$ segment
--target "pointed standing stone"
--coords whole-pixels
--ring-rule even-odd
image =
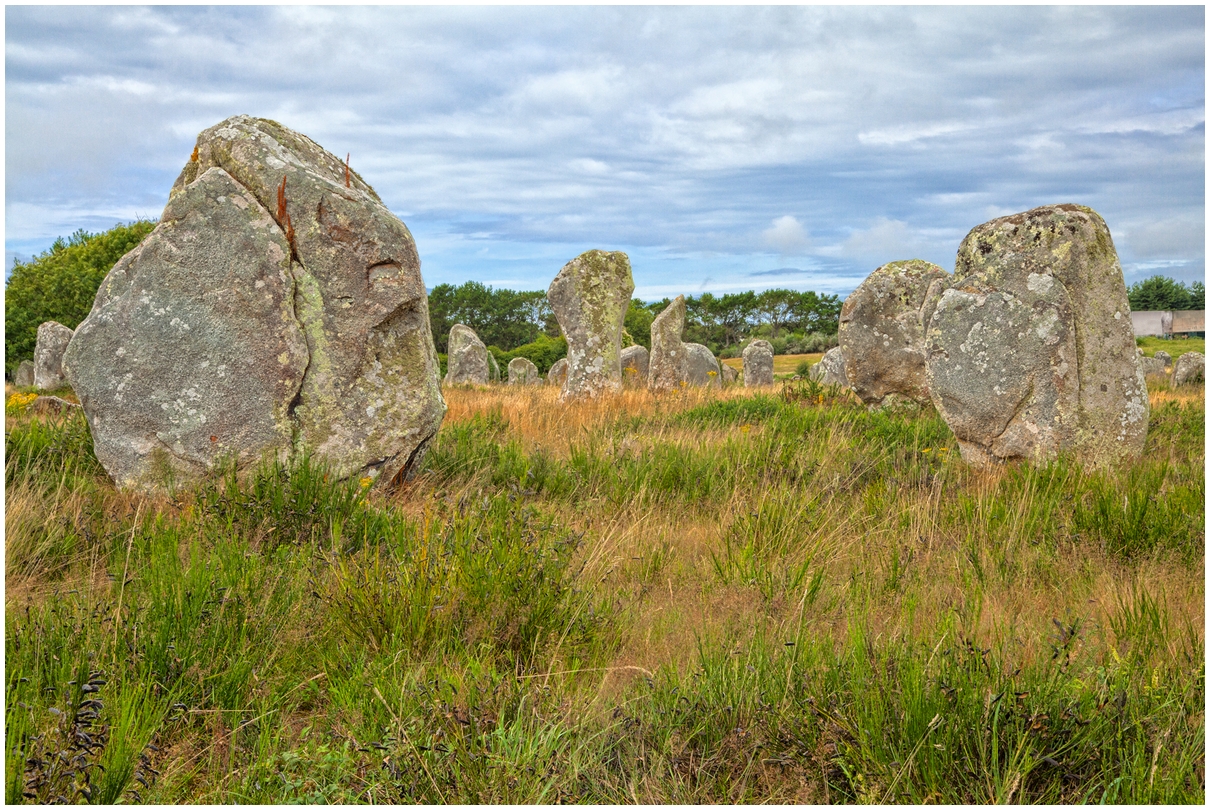
[[[602,393],[621,391],[621,337],[625,316],[634,288],[629,260],[625,253],[590,250],[563,266],[548,288],[547,296],[568,344],[568,370],[561,397],[565,399],[596,396]]]
[[[43,322],[38,328],[34,358],[34,386],[41,390],[54,390],[65,384],[66,380],[62,368],[63,356],[73,336],[73,330],[55,321]]]
[[[648,386],[651,391],[664,391],[678,389],[687,378],[687,355],[681,337],[683,332],[686,313],[686,303],[683,295],[678,295],[665,310],[654,319],[651,328],[651,348],[649,361]]]

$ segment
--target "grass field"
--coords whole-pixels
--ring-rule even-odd
[[[821,359],[822,353],[812,353],[808,354],[774,355],[774,375],[779,378],[796,375],[798,366],[805,361],[813,365]],[[729,365],[738,371],[742,371],[742,357],[736,358],[721,359],[720,361]]]
[[[964,467],[949,429],[930,409],[918,417],[869,412],[848,398],[804,382],[763,393],[686,391],[658,399],[643,391],[567,407],[547,388],[452,389],[443,428],[417,479],[393,494],[328,479],[321,466],[273,467],[154,498],[114,491],[94,457],[83,417],[34,416],[14,402],[6,420],[6,800],[145,802],[1032,802],[1203,803],[1205,797],[1204,386],[1156,387],[1146,454],[1135,466],[1114,472],[1087,472],[1061,460],[1041,470],[1014,463],[986,473]]]
[[[1147,356],[1154,356],[1155,352],[1159,350],[1167,351],[1175,361],[1180,355],[1186,352],[1193,351],[1205,354],[1205,338],[1164,339],[1156,337],[1145,337],[1136,339],[1137,343]]]

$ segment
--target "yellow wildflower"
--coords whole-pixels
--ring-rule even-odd
[[[361,488],[366,488],[370,486],[373,482],[373,478],[369,476],[364,476],[359,481]]]
[[[38,397],[37,393],[32,392],[24,393],[18,392],[11,395],[6,404],[6,413],[10,415],[15,415],[20,413]]]
[[[718,372],[712,370],[708,372],[708,376],[712,377],[717,376]]]

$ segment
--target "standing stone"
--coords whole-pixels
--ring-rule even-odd
[[[974,228],[959,247],[953,284],[939,299],[928,329],[928,382],[934,404],[956,434],[964,460],[981,467],[1014,456],[1044,461],[1060,451],[1070,451],[1084,464],[1103,466],[1138,457],[1145,444],[1149,407],[1143,372],[1138,360],[1124,281],[1110,234],[1102,218],[1088,207],[1056,204],[998,219]]]
[[[451,329],[448,340],[447,373],[444,381],[444,385],[473,384],[485,385],[490,377],[490,369],[488,361],[489,353],[484,344],[473,330],[463,324],[456,324]]]
[[[838,346],[827,351],[822,357],[820,362],[811,367],[809,373],[810,379],[815,380],[824,385],[836,385],[848,390],[849,385],[845,370],[845,361],[842,349]]]
[[[629,259],[625,253],[590,250],[563,266],[549,286],[547,296],[568,344],[568,371],[561,398],[593,397],[605,392],[621,391],[621,338],[624,320],[634,287]]]
[[[542,381],[537,368],[531,361],[523,357],[517,357],[512,359],[508,365],[508,385],[539,385]]]
[[[489,350],[487,353],[487,361],[489,369],[489,380],[493,383],[498,383],[501,378],[501,373],[499,365],[493,353]]]
[[[43,390],[54,390],[64,385],[66,381],[62,367],[63,356],[73,336],[73,330],[55,321],[43,322],[38,328],[34,356],[34,387]]]
[[[692,386],[721,388],[722,384],[720,369],[720,364],[708,347],[697,343],[688,343],[683,344],[686,357],[686,382]]]
[[[1171,355],[1167,352],[1163,350],[1157,350],[1154,355],[1155,359],[1160,360],[1166,368],[1172,365],[1173,361]]]
[[[1196,352],[1187,352],[1178,356],[1172,376],[1172,385],[1179,385],[1192,382],[1204,381],[1204,364],[1205,358],[1203,354]]]
[[[890,262],[876,269],[844,300],[839,321],[839,343],[845,362],[845,373],[851,387],[866,404],[873,406],[889,404],[888,396],[895,395],[923,404],[930,402],[925,372],[925,330],[940,293],[948,284],[949,276],[941,267],[921,260]]]
[[[720,368],[723,385],[729,385],[734,383],[737,381],[739,374],[735,368],[728,364],[724,363],[720,360]]]
[[[665,310],[654,319],[651,328],[651,348],[649,360],[648,386],[651,391],[664,391],[678,389],[687,379],[687,354],[681,338],[686,314],[686,303],[683,295],[678,295]]]
[[[636,344],[622,349],[620,357],[622,372],[622,378],[624,386],[633,387],[646,387],[649,370],[649,352],[644,346]]]
[[[1152,375],[1150,374],[1163,375],[1167,371],[1163,360],[1157,357],[1140,356],[1138,359],[1140,365],[1145,375]]]
[[[547,385],[558,386],[561,390],[566,380],[568,372],[568,362],[566,356],[555,362],[548,371],[547,380]]]
[[[101,287],[91,312],[70,344],[63,364],[91,423],[98,458],[120,485],[152,486],[167,471],[186,477],[201,475],[226,455],[245,465],[269,453],[285,460],[306,451],[329,465],[336,477],[363,476],[382,483],[404,479],[414,472],[446,413],[418,258],[411,234],[358,175],[308,138],[271,121],[238,115],[200,133],[194,153],[174,185],[161,222],[148,238],[115,266]]]
[[[32,387],[34,384],[34,364],[28,360],[22,360],[14,373],[13,382],[16,387]]]
[[[774,384],[773,361],[774,354],[772,345],[767,340],[759,339],[751,342],[743,351],[743,374],[745,387],[768,386]]]

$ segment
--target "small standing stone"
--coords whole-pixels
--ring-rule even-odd
[[[501,373],[499,365],[493,353],[489,350],[487,354],[487,359],[489,370],[489,380],[493,383],[498,383],[501,379]]]
[[[720,359],[720,369],[722,376],[723,385],[729,385],[733,384],[737,381],[739,374],[735,368],[729,364],[723,363]]]
[[[603,393],[620,391],[622,386],[620,354],[624,319],[634,288],[629,259],[625,253],[590,250],[563,266],[548,288],[547,296],[568,344],[568,371],[561,398],[593,397]]]
[[[697,343],[685,343],[684,348],[687,359],[686,368],[687,368],[686,381],[689,385],[705,387],[721,388],[722,384],[720,369],[720,364],[708,347]]]
[[[34,366],[31,360],[22,360],[14,373],[13,382],[16,387],[32,387],[34,384]]]
[[[649,350],[638,344],[622,349],[621,355],[622,377],[624,386],[635,387],[642,387],[646,385],[649,371]]]
[[[772,345],[766,340],[758,339],[751,342],[743,351],[743,374],[745,387],[769,386],[774,384],[773,360],[774,354]]]
[[[451,329],[448,342],[447,372],[443,385],[474,384],[486,384],[491,376],[488,360],[489,353],[481,340],[473,330],[462,324],[456,324]]]
[[[810,379],[817,381],[824,385],[837,385],[844,389],[849,389],[849,385],[845,370],[845,360],[842,349],[838,346],[824,353],[819,363],[811,367],[809,373]]]
[[[1153,374],[1162,375],[1166,373],[1166,369],[1164,361],[1157,357],[1139,356],[1139,363],[1145,375],[1149,375]]]
[[[62,360],[67,347],[73,336],[73,330],[55,321],[47,321],[38,326],[34,360],[34,387],[43,390],[54,390],[64,385],[66,380],[62,367]]]
[[[1163,350],[1159,350],[1155,352],[1154,357],[1162,362],[1165,368],[1171,366],[1173,362],[1171,355],[1167,352]]]
[[[648,386],[651,391],[664,391],[678,389],[687,378],[687,354],[681,338],[686,314],[686,303],[683,295],[679,295],[669,306],[654,319],[651,329],[651,348],[649,360]]]
[[[517,357],[512,359],[508,365],[508,385],[539,385],[542,381],[537,368],[531,361],[523,357]]]
[[[1202,353],[1194,352],[1186,352],[1177,358],[1172,376],[1172,385],[1181,385],[1186,383],[1204,381],[1204,372],[1205,358]]]
[[[552,386],[557,386],[561,389],[566,381],[568,372],[568,362],[566,356],[555,362],[549,370],[547,377],[546,384]]]

